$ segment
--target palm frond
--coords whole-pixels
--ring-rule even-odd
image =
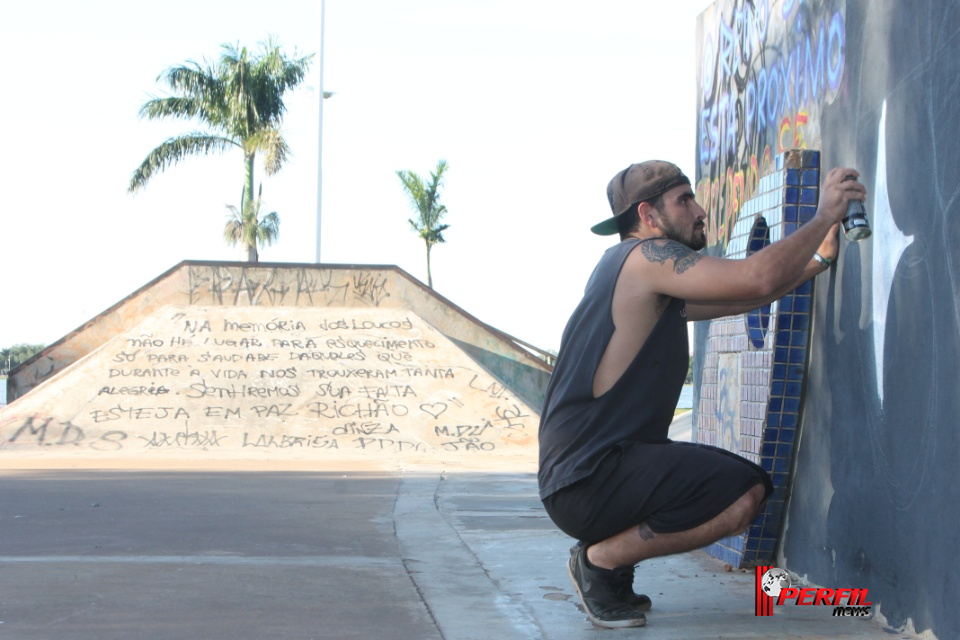
[[[216,65],[209,64],[205,66],[189,60],[187,63],[173,66],[162,72],[156,81],[165,83],[173,92],[196,97],[207,97],[216,94],[219,89]]]
[[[279,129],[270,128],[261,131],[251,139],[251,144],[256,150],[264,152],[264,167],[265,171],[268,176],[278,173],[285,163],[290,153],[290,149]]]
[[[142,105],[138,113],[139,117],[151,120],[171,117],[184,119],[195,118],[202,108],[197,99],[191,96],[175,96],[161,98],[157,97],[150,99]]]
[[[442,225],[431,230],[430,231],[425,239],[432,244],[440,243],[444,243],[446,242],[441,233],[449,227],[449,225]]]
[[[277,240],[279,233],[279,227],[280,221],[277,212],[272,212],[261,218],[258,226],[257,239],[259,246],[270,246]]]
[[[243,218],[239,210],[232,205],[227,205],[228,213],[228,218],[223,231],[223,235],[225,240],[229,246],[234,246],[241,240],[243,233]]]
[[[140,165],[134,172],[127,190],[132,193],[144,188],[149,180],[157,173],[176,164],[186,157],[192,155],[206,155],[216,152],[221,153],[235,146],[234,141],[220,136],[215,136],[200,132],[196,132],[170,138],[151,151]]]
[[[228,211],[227,218],[223,233],[225,239],[230,246],[234,246],[238,243],[242,243],[247,249],[272,245],[278,239],[279,233],[280,219],[277,212],[271,212],[261,217],[259,213],[262,205],[262,185],[260,185],[257,199],[242,199],[244,203],[242,210],[232,205],[225,205]]]

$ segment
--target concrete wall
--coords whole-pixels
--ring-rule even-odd
[[[175,459],[188,462],[216,459],[252,458],[274,462],[306,459],[317,462],[355,460],[391,465],[419,461],[483,465],[506,460],[535,462],[537,414],[441,333],[409,309],[384,309],[205,306],[166,306],[137,323],[0,411],[0,456],[33,457],[66,456],[88,460],[133,456],[147,460]]]
[[[838,266],[817,280],[813,298],[813,321],[790,498],[776,563],[813,584],[827,587],[866,588],[891,626],[906,626],[944,638],[960,637],[960,610],[954,604],[960,593],[954,570],[960,518],[958,513],[960,436],[955,424],[960,411],[960,244],[960,12],[957,0],[904,3],[896,0],[768,1],[720,0],[699,19],[698,196],[709,207],[712,225],[710,253],[722,254],[743,206],[779,152],[792,147],[822,150],[823,171],[837,165],[857,166],[871,194],[866,207],[875,235],[864,243],[843,243]],[[705,347],[710,326],[696,329],[696,346]],[[703,380],[703,360],[698,358],[697,379]]]
[[[321,462],[356,460],[398,466],[419,461],[484,467],[501,462],[535,465],[537,416],[550,367],[505,335],[473,318],[394,267],[200,263],[180,264],[10,373],[17,398],[0,411],[0,455],[37,458],[66,456],[94,460],[130,456],[162,462],[249,458],[272,462],[304,459]]]
[[[508,336],[480,321],[394,266],[360,265],[319,265],[279,263],[235,263],[186,261],[176,266],[103,312],[12,371],[8,382],[7,401],[13,401],[164,306],[206,305],[273,308],[331,308],[410,309],[456,343],[481,365],[526,402],[539,410],[551,369]]]

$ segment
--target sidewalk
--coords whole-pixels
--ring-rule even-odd
[[[0,637],[5,640],[256,639],[376,639],[511,640],[761,638],[907,638],[884,631],[875,620],[831,617],[828,607],[776,607],[773,617],[753,616],[754,577],[748,573],[724,572],[722,563],[700,552],[645,562],[637,570],[637,587],[655,600],[645,628],[613,631],[593,628],[579,608],[565,568],[571,541],[553,527],[537,500],[535,475],[528,473],[188,471],[0,470]]]

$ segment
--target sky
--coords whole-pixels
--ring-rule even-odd
[[[0,56],[4,78],[0,114],[6,140],[0,162],[3,184],[1,348],[20,343],[48,344],[58,340],[183,260],[244,260],[242,248],[227,246],[221,236],[229,204],[239,205],[243,174],[241,153],[188,158],[154,178],[134,196],[126,191],[133,169],[165,138],[197,129],[193,122],[140,120],[139,107],[151,97],[167,95],[156,79],[167,68],[188,61],[215,61],[224,42],[255,48],[272,35],[288,54],[316,54],[306,81],[287,96],[283,132],[293,154],[279,174],[267,177],[258,161],[255,180],[263,186],[263,209],[281,216],[279,242],[260,251],[261,262],[316,262],[318,150],[322,147],[320,258],[322,263],[396,265],[423,282],[427,280],[424,244],[407,222],[414,216],[395,172],[410,169],[426,177],[441,158],[449,163],[441,198],[447,208],[445,242],[431,253],[434,290],[480,320],[541,349],[557,350],[563,328],[598,258],[616,239],[591,235],[588,227],[610,215],[605,192],[610,177],[631,163],[654,158],[673,160],[693,179],[695,170],[696,17],[711,4],[708,0],[553,0],[326,0],[321,30],[321,2],[225,0],[148,2],[55,0],[11,3],[0,11]],[[320,51],[324,90],[335,94],[324,102],[322,137],[319,133]]]

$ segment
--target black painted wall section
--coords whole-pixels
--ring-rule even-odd
[[[778,152],[793,147],[821,149],[823,172],[837,165],[856,166],[870,193],[866,207],[875,235],[862,243],[842,242],[839,264],[816,280],[813,329],[792,492],[778,563],[811,583],[828,588],[865,588],[891,626],[931,632],[940,639],[960,638],[960,400],[960,0],[719,0],[698,19],[697,198],[707,209],[711,254],[721,253],[741,208]],[[708,325],[699,322],[694,336],[698,355],[704,352]],[[704,363],[697,357],[695,381]]]
[[[918,631],[929,629],[939,638],[960,638],[960,581],[957,554],[960,549],[960,268],[960,5],[957,1],[849,0],[846,5],[846,65],[843,91],[822,111],[821,128],[824,168],[840,165],[857,166],[871,193],[867,209],[876,230],[873,239],[860,243],[844,243],[839,266],[818,284],[810,370],[793,493],[782,550],[787,568],[825,587],[870,588],[871,599],[894,627],[910,621]]]

